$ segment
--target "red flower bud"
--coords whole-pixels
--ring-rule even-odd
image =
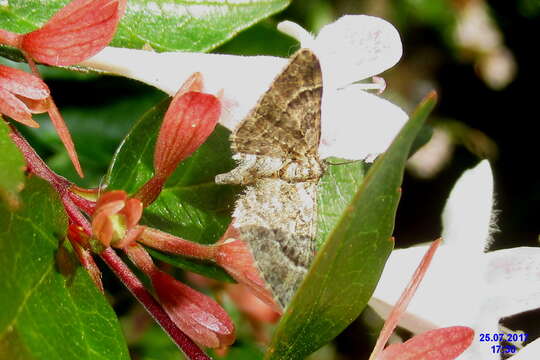
[[[151,279],[154,289],[161,304],[174,323],[194,341],[204,346],[215,348],[227,346],[233,343],[235,339],[235,330],[234,325],[228,315],[219,304],[209,297],[181,283],[168,274],[158,269],[154,264],[150,256],[142,246],[133,244],[124,248],[131,261]]]
[[[119,21],[125,10],[126,0],[74,0],[56,13],[46,24],[39,29],[23,35],[19,47],[38,62],[55,66],[67,66],[76,64],[92,56],[107,46],[114,36]]]
[[[158,196],[165,182],[180,162],[189,156],[199,147],[203,144],[213,131],[219,119],[221,111],[220,101],[215,96],[199,92],[202,88],[202,79],[200,73],[194,73],[181,87],[173,99],[165,115],[157,138],[154,156],[154,175],[137,193],[135,197],[141,200],[145,206],[150,205]]]
[[[180,162],[189,156],[199,147],[203,144],[213,131],[219,119],[221,108],[219,100],[214,95],[191,91],[180,95],[176,95],[166,113],[157,139],[155,151],[154,162],[155,173],[157,177],[165,178],[169,176]]]
[[[107,247],[111,245],[118,247],[123,247],[137,237],[137,233],[139,233],[143,230],[136,227],[142,215],[142,205],[140,201],[132,198],[128,199],[126,192],[119,190],[104,193],[98,200],[92,219],[92,226],[93,236],[102,242],[102,244]]]
[[[161,271],[156,271],[151,274],[152,282],[161,304],[174,322],[182,330],[196,342],[204,346],[215,348],[231,345],[235,339],[235,332],[234,325],[228,315],[219,304],[209,297],[187,286],[176,280],[171,276]]]
[[[246,286],[261,300],[268,305],[275,311],[281,314],[283,310],[280,305],[276,303],[269,288],[267,287],[256,266],[254,258],[248,246],[244,241],[240,239],[240,235],[237,229],[231,224],[221,239],[215,245],[217,248],[215,258],[216,263],[222,267],[238,282]]]
[[[0,113],[6,115],[19,122],[31,127],[39,127],[39,124],[32,119],[32,113],[38,113],[47,111],[48,107],[48,99],[50,95],[48,87],[42,80],[35,76],[18,69],[11,68],[0,64]]]

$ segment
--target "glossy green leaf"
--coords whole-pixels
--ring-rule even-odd
[[[129,359],[127,348],[115,314],[104,297],[95,286],[86,272],[78,263],[63,240],[67,226],[65,213],[57,195],[48,184],[38,178],[34,177],[27,180],[25,188],[21,194],[22,204],[18,211],[12,212],[0,202],[0,310],[0,355],[6,359],[86,359],[90,360]]]
[[[144,46],[150,46],[157,51],[172,51],[176,50],[193,51],[208,51],[228,40],[244,29],[273,14],[282,10],[289,4],[289,0],[263,0],[215,1],[160,0],[156,1],[136,0],[128,0],[127,8],[116,35],[111,45],[119,47],[140,48]],[[11,0],[0,7],[0,27],[14,32],[23,33],[31,31],[42,25],[59,9],[70,1],[66,0]]]
[[[424,101],[398,135],[386,153],[381,156],[370,169],[361,185],[350,202],[343,210],[335,228],[329,234],[326,241],[319,251],[305,280],[288,307],[276,330],[265,359],[285,359],[289,360],[302,359],[334,338],[360,314],[374,290],[387,258],[393,247],[392,233],[395,215],[400,195],[400,189],[405,163],[411,146],[435,102],[433,94]]]
[[[19,193],[24,185],[24,178],[25,162],[23,157],[17,147],[12,141],[8,135],[9,131],[8,125],[3,120],[0,115],[0,154],[2,154],[0,157],[0,202],[4,201],[12,208],[17,208],[19,205]]]
[[[145,209],[141,223],[151,226],[188,240],[209,244],[218,240],[230,222],[231,206],[239,189],[238,187],[214,184],[215,175],[229,171],[234,167],[228,137],[229,131],[219,125],[203,146],[202,146],[189,158],[183,161],[169,179],[159,197],[152,205]],[[165,102],[151,110],[137,122],[125,139],[116,154],[106,179],[107,189],[123,189],[132,195],[152,176],[154,147],[160,125],[169,102]],[[212,265],[208,265],[188,259],[176,261],[168,261],[178,266],[183,263],[182,267],[220,280],[230,279],[224,271]]]
[[[333,158],[326,160],[328,166],[324,175],[321,179],[318,185],[317,200],[317,212],[318,216],[317,225],[317,248],[321,248],[320,247],[341,218],[341,214],[351,201],[356,191],[362,182],[370,164],[360,161],[350,161]]]

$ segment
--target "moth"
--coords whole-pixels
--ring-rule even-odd
[[[228,173],[217,175],[215,181],[220,184],[238,184],[246,186],[245,192],[238,198],[233,216],[241,238],[248,244],[258,269],[277,303],[284,309],[301,283],[315,254],[316,219],[317,213],[316,193],[318,183],[325,168],[318,151],[321,134],[321,114],[322,76],[320,64],[314,53],[308,49],[301,49],[293,55],[288,64],[258,101],[256,105],[231,134],[231,147],[238,166]]]

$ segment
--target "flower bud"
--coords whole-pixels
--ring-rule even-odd
[[[151,274],[152,283],[162,305],[176,325],[196,342],[204,346],[215,348],[231,345],[235,339],[235,330],[234,325],[228,315],[219,304],[209,297],[181,283],[165,272],[160,271],[156,271]]]
[[[140,201],[134,198],[129,199],[126,193],[120,189],[103,194],[98,201],[92,219],[92,229],[94,237],[98,239],[106,247],[112,245],[118,247],[123,247],[137,237],[137,233],[141,231],[136,226],[142,215],[142,205]]]
[[[181,87],[173,99],[165,115],[157,138],[154,156],[154,176],[140,188],[135,197],[141,200],[145,207],[151,204],[159,195],[165,182],[180,162],[189,156],[199,147],[203,144],[213,131],[219,119],[221,111],[221,104],[216,96],[199,92],[202,88],[202,76],[198,73],[194,73]]]
[[[213,131],[219,119],[221,108],[218,98],[212,95],[199,92],[190,91],[174,98],[166,113],[157,139],[154,160],[154,166],[157,177],[165,177],[169,176],[180,162],[189,156],[199,147],[203,144]]]
[[[161,304],[174,323],[194,341],[204,346],[215,348],[227,346],[233,343],[235,339],[235,329],[231,319],[219,304],[209,297],[181,283],[168,274],[158,269],[154,264],[150,256],[142,246],[137,244],[131,244],[124,248],[131,261],[151,279],[154,289]]]

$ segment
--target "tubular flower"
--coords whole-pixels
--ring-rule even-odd
[[[379,92],[384,89],[384,82],[377,78],[365,83],[356,83],[363,79],[369,79],[391,67],[401,58],[402,46],[398,32],[392,25],[380,18],[361,15],[347,15],[324,27],[317,36],[313,37],[297,25],[290,22],[280,24],[279,29],[299,39],[304,47],[310,47],[320,60],[323,77],[323,99],[321,111],[321,140],[319,148],[321,158],[333,156],[349,159],[364,159],[371,160],[386,149],[408,117],[399,107],[380,97],[367,91],[372,90]],[[213,54],[202,54],[175,52],[161,53],[130,49],[121,49],[109,47],[79,65],[137,79],[173,95],[181,85],[180,80],[199,70],[205,77],[205,91],[213,93],[225,89],[222,99],[223,107],[220,123],[231,130],[243,119],[270,85],[275,77],[287,63],[288,59],[266,56],[240,56]]]
[[[138,192],[135,197],[140,199],[146,207],[151,204],[157,197],[167,179],[176,168],[179,163],[189,156],[203,144],[213,131],[219,119],[221,111],[221,105],[219,99],[212,95],[200,92],[202,88],[202,77],[200,73],[195,73],[186,81],[174,97],[166,113],[158,135],[154,155],[154,176]]]
[[[127,0],[75,0],[59,10],[44,26],[27,34],[16,34],[1,30],[0,35],[0,42],[19,48],[36,61],[53,66],[66,66],[73,65],[90,57],[106,47],[114,36],[118,23],[124,12]]]
[[[442,219],[444,241],[433,260],[430,270],[399,324],[413,333],[420,333],[437,328],[461,325],[472,327],[477,334],[484,333],[488,334],[499,333],[499,319],[540,307],[540,293],[533,285],[540,277],[540,249],[536,247],[519,247],[486,252],[490,242],[491,217],[493,202],[493,177],[488,161],[484,160],[474,168],[464,173],[455,185],[444,208]],[[386,319],[390,305],[400,295],[396,293],[396,284],[403,281],[414,271],[414,266],[425,250],[425,245],[392,251],[369,305],[378,313]],[[493,360],[493,351],[482,342],[474,341],[470,347],[460,356],[458,360]],[[504,291],[510,287],[513,291]]]
[[[235,330],[234,325],[228,315],[219,304],[209,297],[181,283],[168,274],[158,269],[153,263],[151,258],[141,245],[133,244],[124,248],[132,262],[150,277],[153,286],[159,300],[167,313],[180,329],[196,342],[204,346],[215,348],[231,345],[235,339]]]
[[[394,330],[423,279],[427,271],[435,253],[441,242],[440,238],[431,244],[421,260],[409,283],[397,301],[385,322],[369,360],[413,360],[417,359],[432,360],[454,360],[470,346],[474,337],[474,330],[470,328],[461,326],[457,326],[432,330],[414,337],[402,344],[394,344],[381,351]]]
[[[42,80],[35,76],[18,69],[11,68],[0,64],[0,113],[6,115],[15,120],[30,127],[39,127],[39,124],[32,119],[32,113],[41,113],[47,111],[48,103],[50,92],[47,86]]]
[[[136,226],[142,215],[143,208],[141,203],[138,199],[129,198],[125,192],[120,190],[116,190],[103,194],[98,201],[92,219],[92,226],[93,236],[99,240],[105,247],[111,246],[122,248],[136,239],[143,229]]]

